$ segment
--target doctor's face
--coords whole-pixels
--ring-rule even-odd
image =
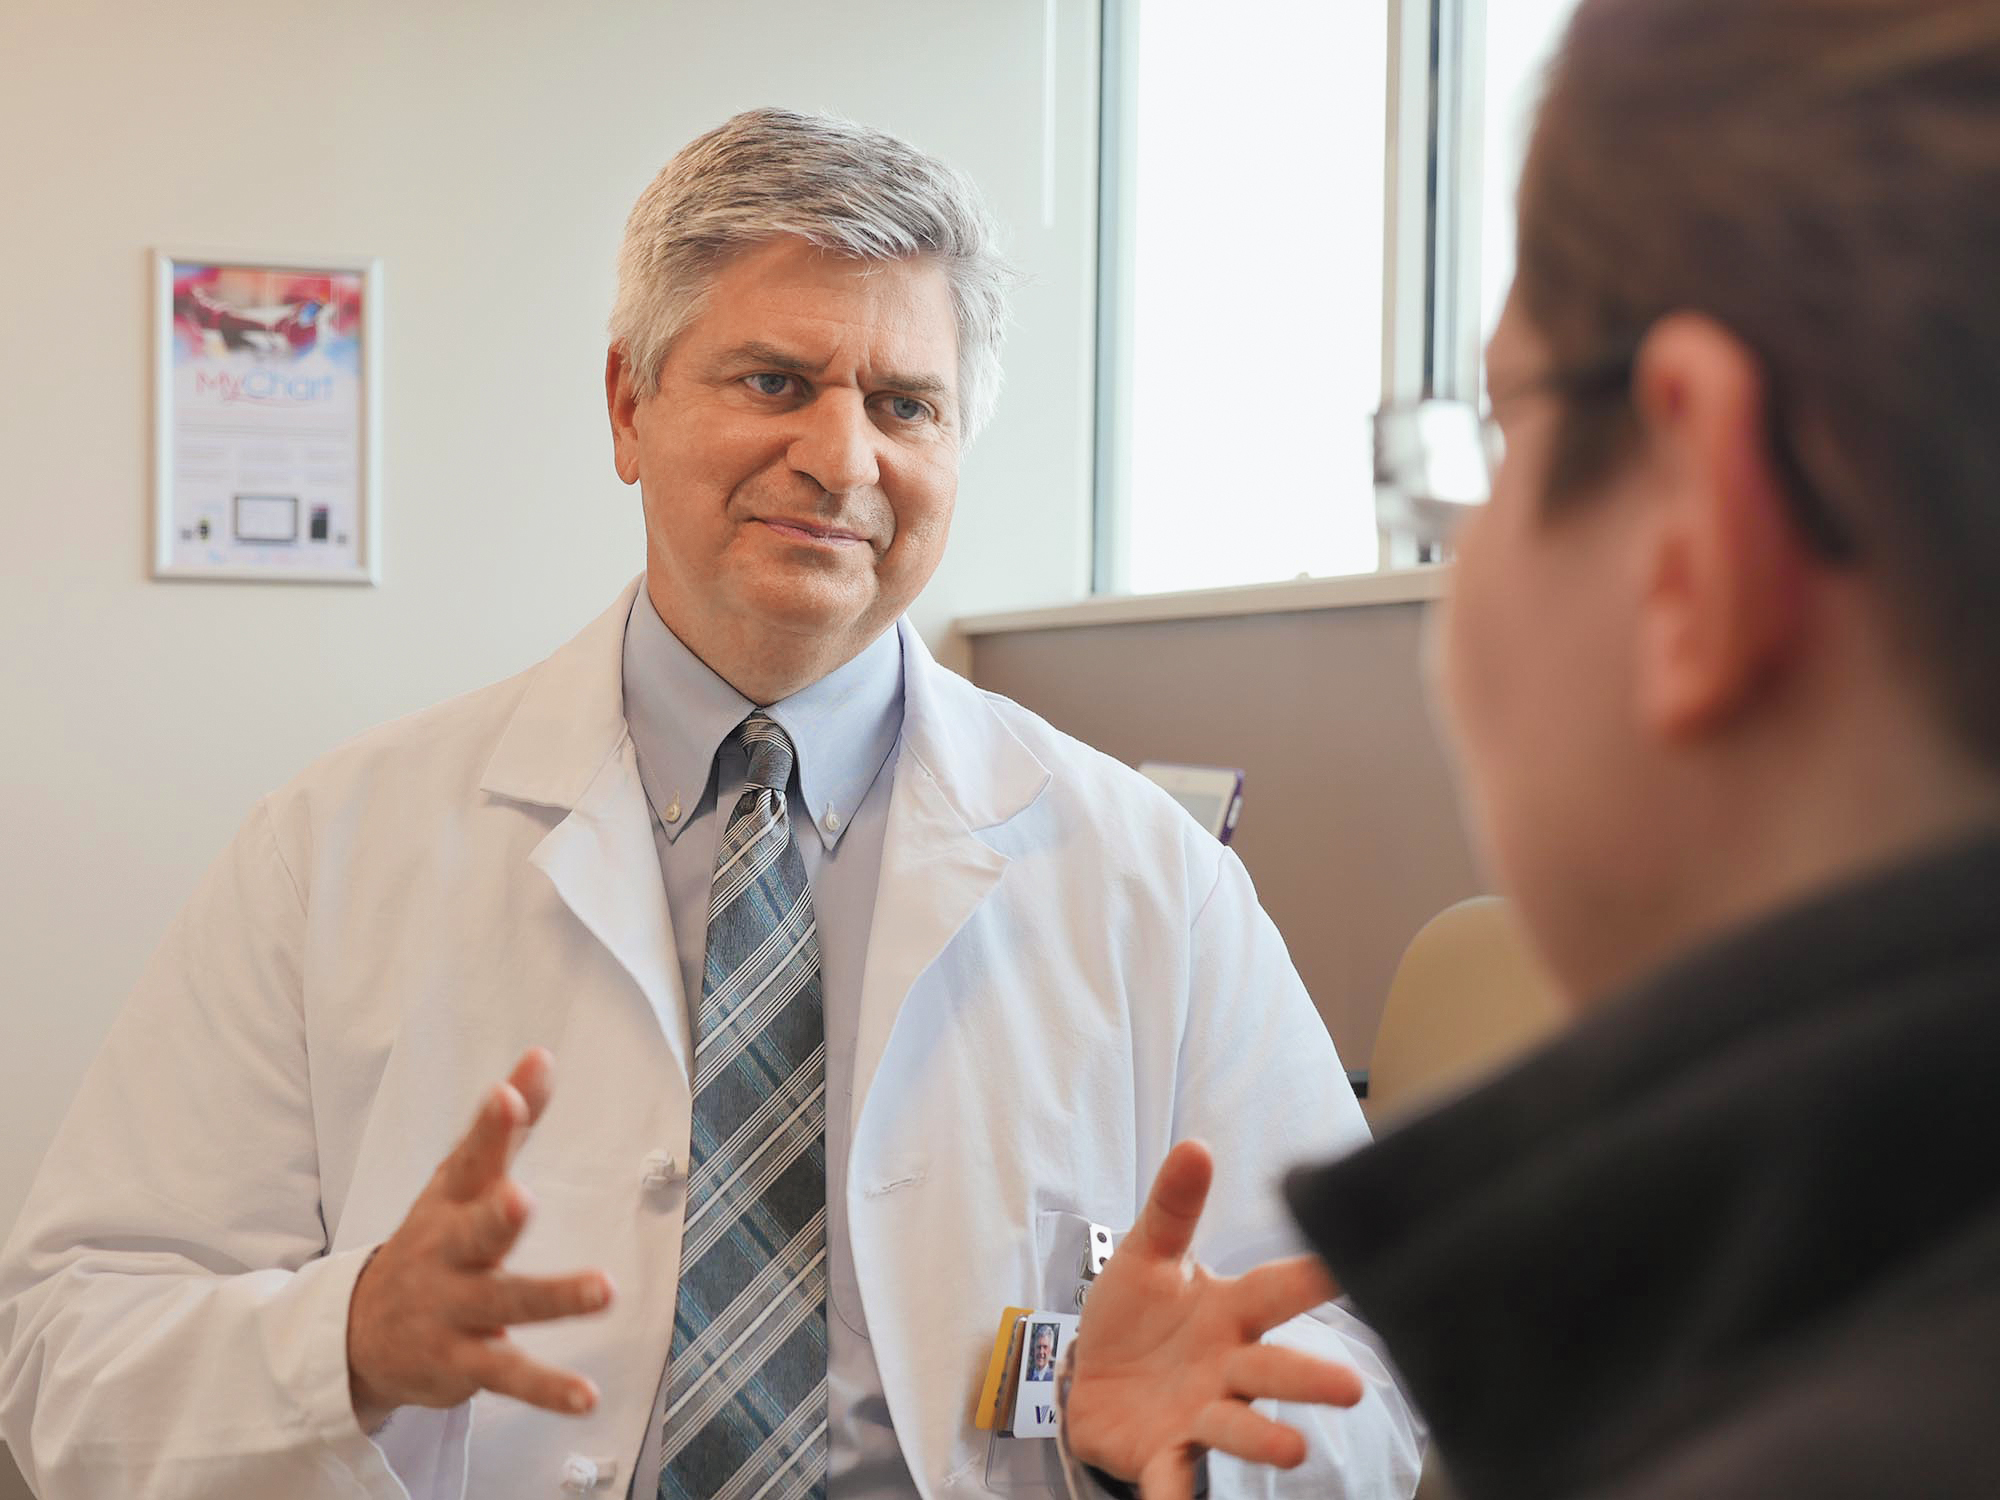
[[[956,322],[945,274],[933,260],[861,261],[826,254],[786,236],[740,253],[717,273],[700,314],[674,342],[662,364],[656,394],[635,400],[621,353],[614,348],[607,371],[618,473],[641,487],[648,538],[648,588],[667,625],[712,666],[806,653],[824,673],[856,654],[894,622],[928,581],[943,554],[955,497],[960,446]]]
[[[1032,1353],[1031,1367],[1039,1372],[1051,1368],[1053,1364],[1055,1338],[1053,1330],[1047,1325],[1042,1325],[1037,1328]]]

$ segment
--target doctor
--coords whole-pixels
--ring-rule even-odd
[[[1060,1482],[1050,1444],[976,1431],[973,1402],[1003,1308],[1073,1310],[1089,1223],[1125,1229],[1173,1141],[1200,1134],[1223,1167],[1198,1250],[1209,1265],[1249,1267],[1290,1241],[1273,1186],[1287,1165],[1365,1142],[1337,1057],[1239,863],[1140,777],[937,667],[902,617],[943,553],[962,449],[993,406],[1007,275],[970,184],[894,138],[844,122],[757,110],[689,145],[642,196],[628,224],[606,381],[616,469],[643,496],[647,571],[569,645],[525,674],[362,737],[261,802],[175,923],[83,1084],[0,1264],[0,1428],[42,1496],[888,1496],[1040,1492]],[[1260,1393],[1352,1404],[1288,1408],[1311,1431],[1312,1470],[1288,1478],[1216,1458],[1216,1493],[1408,1494],[1422,1439],[1368,1331],[1314,1288],[1266,1310],[1276,1327]],[[1326,1360],[1357,1373],[1328,1393]]]

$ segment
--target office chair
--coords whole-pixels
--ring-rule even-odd
[[[1457,903],[1429,921],[1409,944],[1392,980],[1368,1071],[1364,1109],[1375,1128],[1459,1090],[1539,1043],[1562,1025],[1566,1015],[1503,899],[1486,895]]]

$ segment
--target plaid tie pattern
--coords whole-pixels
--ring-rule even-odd
[[[713,875],[701,1005],[696,1019],[692,1138],[680,1277],[657,1492],[659,1500],[785,1500],[826,1495],[828,1462],[826,1321],[825,1046],[818,944],[804,866],[791,836],[786,796],[795,751],[781,727],[755,712],[734,732],[749,754],[749,781],[726,826]]]

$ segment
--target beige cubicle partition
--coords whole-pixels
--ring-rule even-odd
[[[1272,610],[1266,593],[1256,614],[1117,620],[1115,607],[1075,625],[1050,625],[1033,616],[965,621],[973,680],[1038,712],[1059,728],[1129,764],[1155,760],[1241,767],[1246,773],[1245,807],[1234,841],[1350,1069],[1366,1067],[1387,988],[1406,944],[1431,915],[1482,889],[1461,826],[1455,788],[1429,712],[1421,667],[1427,599]]]

